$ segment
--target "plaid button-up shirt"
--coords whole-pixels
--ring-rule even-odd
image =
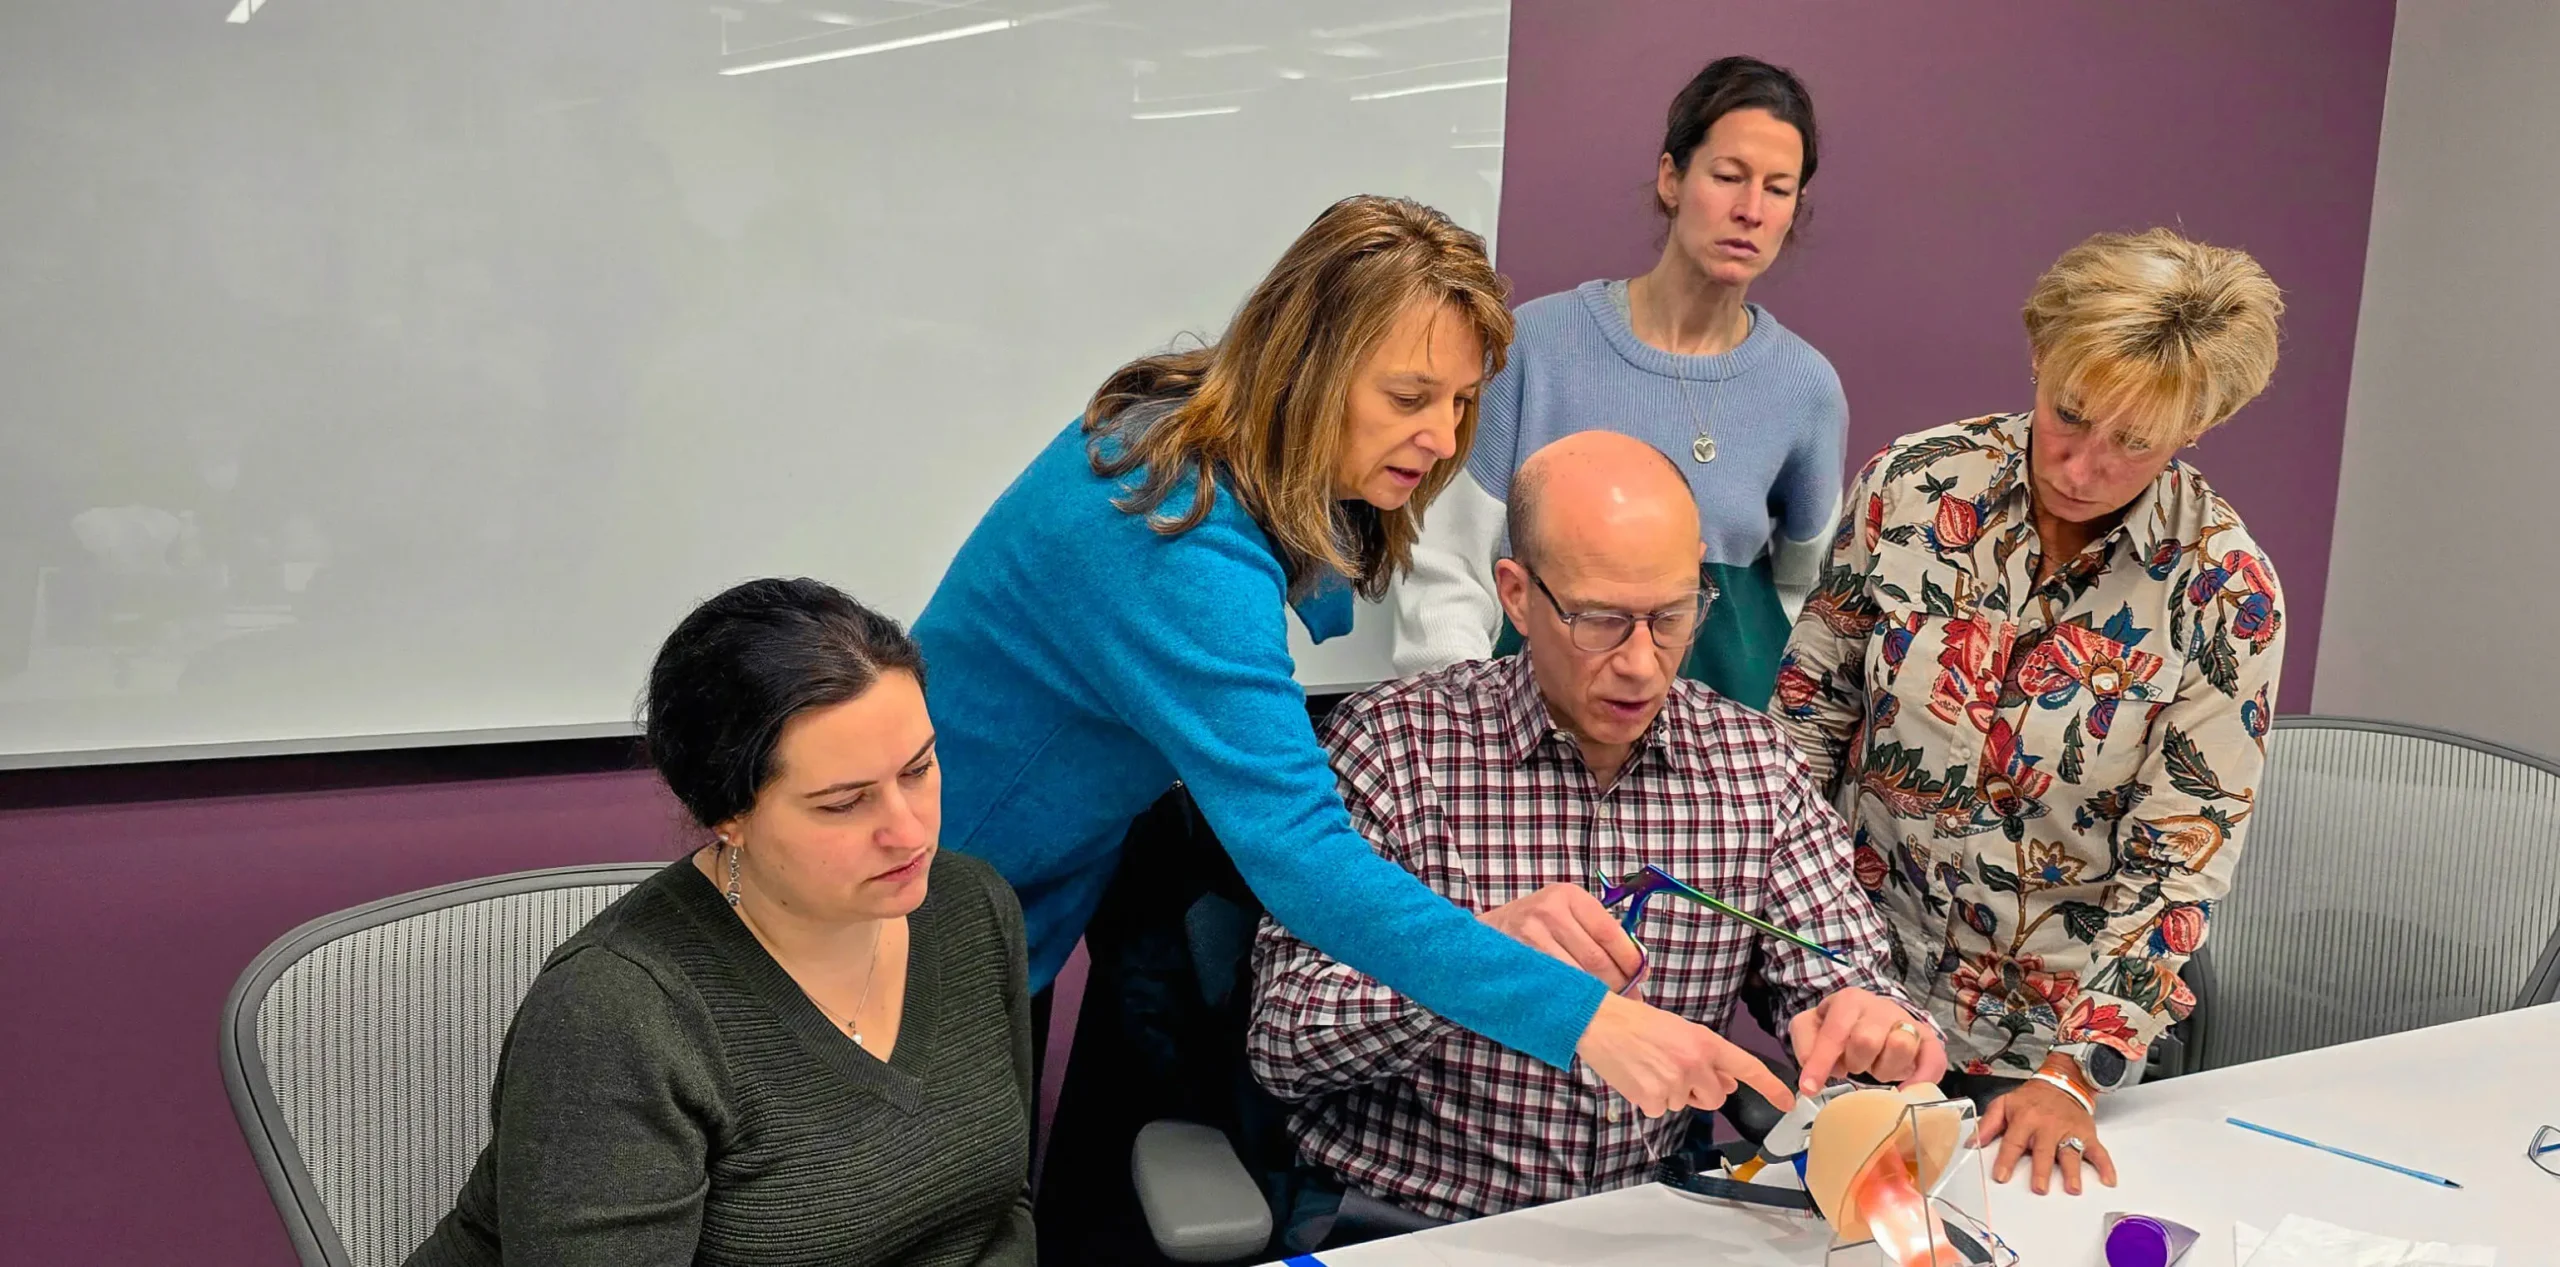
[[[1642,996],[1702,1025],[1722,1025],[1745,982],[1765,979],[1788,1017],[1847,985],[1909,1003],[1886,970],[1887,930],[1855,879],[1846,825],[1817,792],[1804,762],[1771,719],[1681,680],[1610,786],[1597,786],[1574,739],[1555,726],[1524,655],[1470,663],[1375,688],[1343,702],[1321,728],[1352,820],[1379,850],[1457,904],[1480,913],[1556,882],[1587,884],[1657,864],[1693,886],[1840,950],[1850,963],[1837,964],[1677,898],[1656,897],[1637,935],[1652,956]],[[1292,1123],[1301,1155],[1368,1193],[1429,1216],[1461,1219],[1639,1183],[1675,1144],[1676,1117],[1649,1121],[1580,1063],[1560,1071],[1440,1019],[1265,921],[1254,949],[1258,991],[1247,1053],[1258,1080],[1297,1107]]]

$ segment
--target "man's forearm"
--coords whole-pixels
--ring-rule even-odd
[[[1418,1064],[1450,1024],[1364,975],[1301,946],[1288,968],[1258,976],[1262,981],[1248,1038],[1248,1059],[1256,1079],[1276,1097],[1293,1102],[1398,1076]]]

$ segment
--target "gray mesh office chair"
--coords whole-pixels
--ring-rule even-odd
[[[2269,761],[2232,894],[2215,913],[2210,940],[2212,986],[2199,1001],[2196,1067],[2208,1069],[2550,1001],[2560,994],[2560,765],[2460,735],[2393,723],[2304,716],[2279,718],[2269,738]]]
[[[488,1098],[505,1029],[545,958],[590,918],[665,863],[642,863],[542,870],[461,883],[390,898],[311,921],[267,947],[236,983],[221,1020],[220,1063],[234,1111],[304,1267],[396,1267],[446,1213],[489,1135]]]

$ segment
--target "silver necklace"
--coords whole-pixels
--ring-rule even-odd
[[[1712,433],[1712,425],[1720,399],[1722,379],[1715,379],[1708,412],[1704,421],[1699,418],[1685,378],[1675,381],[1696,433],[1690,449],[1694,460],[1701,464],[1711,463],[1717,457],[1718,447]]]
[[[1690,449],[1694,460],[1701,464],[1712,463],[1718,454],[1718,447],[1712,432],[1712,425],[1718,409],[1723,379],[1714,379],[1709,409],[1703,421],[1698,415],[1685,378],[1678,378],[1675,383],[1690,418],[1695,435]],[[1674,332],[1665,331],[1666,342],[1677,342]],[[1632,312],[1633,302],[1631,281],[1629,303]]]
[[[828,1018],[845,1029],[857,1046],[864,1046],[864,1039],[859,1027],[860,1014],[867,1007],[868,997],[872,990],[881,943],[885,938],[885,925],[876,926],[873,944],[867,965],[863,989],[854,1012],[854,1018],[849,1020],[839,1016],[811,995],[811,1001]]]
[[[847,1031],[857,1046],[864,1046],[864,1040],[859,1027],[859,1018],[865,1009],[874,984],[881,943],[885,938],[885,924],[875,924],[875,935],[867,963],[862,993],[854,1010],[854,1019],[848,1020],[831,1010],[803,987],[804,996],[833,1023]],[[739,848],[723,841],[729,883],[725,894],[728,904],[738,912],[741,920],[769,954],[773,954],[771,945],[741,906],[739,887]]]

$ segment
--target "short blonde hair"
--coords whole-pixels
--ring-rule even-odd
[[[1124,512],[1146,514],[1157,532],[1176,535],[1202,523],[1223,483],[1273,540],[1293,598],[1305,596],[1327,575],[1346,577],[1365,598],[1382,598],[1392,577],[1407,571],[1424,510],[1463,468],[1477,426],[1477,401],[1461,397],[1454,459],[1437,463],[1405,506],[1390,512],[1340,501],[1334,485],[1355,373],[1414,304],[1452,305],[1479,337],[1487,382],[1501,370],[1514,332],[1506,282],[1493,270],[1483,240],[1435,209],[1401,198],[1356,196],[1339,201],[1315,219],[1246,300],[1222,336],[1211,346],[1144,357],[1115,371],[1088,403],[1084,424],[1092,469],[1112,479],[1144,468],[1140,485],[1115,502]],[[1134,406],[1170,401],[1161,418]]]
[[[2267,386],[2276,365],[2283,297],[2263,268],[2246,252],[2194,242],[2162,227],[2135,234],[2099,233],[2063,254],[2039,279],[2022,312],[2038,375],[2053,385],[2055,398],[2090,417],[2108,420],[2120,441],[2181,447],[2229,418]]]

